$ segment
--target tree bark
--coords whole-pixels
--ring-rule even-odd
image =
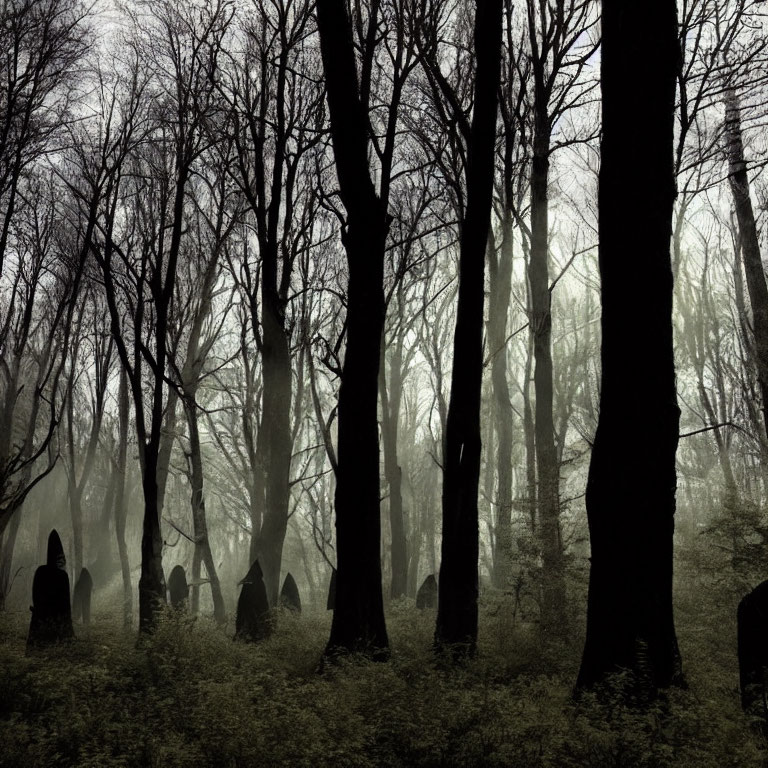
[[[272,607],[277,605],[280,583],[282,553],[287,527],[290,490],[290,473],[292,446],[290,415],[292,388],[292,375],[289,342],[285,325],[285,307],[277,292],[277,252],[273,258],[263,260],[262,293],[262,341],[263,398],[260,428],[264,436],[264,456],[266,473],[264,514],[256,547],[262,569],[269,602]]]
[[[761,257],[757,230],[750,192],[749,179],[744,154],[739,103],[735,90],[731,87],[726,93],[725,133],[729,171],[729,182],[738,224],[741,251],[752,312],[752,324],[754,340],[753,350],[762,400],[762,407],[765,429],[768,436],[768,291]]]
[[[126,628],[132,624],[132,590],[130,566],[125,534],[127,510],[126,497],[126,484],[129,414],[129,390],[128,379],[125,369],[121,367],[118,394],[118,411],[119,437],[117,462],[115,470],[117,474],[114,511],[115,517],[115,531],[121,568],[123,587],[123,623]]]
[[[536,475],[536,456],[534,420],[530,394],[530,386],[533,363],[533,340],[531,335],[527,347],[526,360],[523,385],[523,423],[526,459],[526,505],[528,513],[531,534],[535,536],[537,529],[536,513],[538,507]]]
[[[6,607],[6,602],[13,580],[12,566],[14,549],[21,519],[21,509],[17,509],[15,513],[11,517],[8,525],[5,530],[4,534],[0,535],[0,540],[2,543],[0,550],[0,611],[4,611]]]
[[[493,561],[493,584],[498,589],[507,589],[511,582],[512,546],[512,482],[513,412],[507,377],[507,332],[513,260],[512,221],[511,211],[505,209],[500,254],[496,256],[495,249],[489,245],[489,270],[490,284],[488,322],[488,343],[491,356],[491,379],[493,395],[493,411],[498,444],[496,459],[497,486],[496,493],[497,520]]]
[[[212,554],[208,533],[203,488],[204,479],[199,431],[197,406],[195,394],[185,392],[184,403],[190,435],[190,478],[192,489],[191,502],[193,517],[193,527],[195,543],[195,558],[198,568],[193,567],[193,579],[198,582],[201,576],[199,566],[200,560],[204,564],[211,589],[215,621],[219,624],[225,623],[226,619],[225,607],[220,585]],[[192,611],[197,612],[199,603],[199,583],[192,586]]]
[[[586,499],[591,545],[586,644],[576,687],[592,687],[620,669],[631,670],[626,693],[647,701],[657,690],[683,678],[673,619],[672,586],[676,475],[675,462],[680,414],[676,399],[672,314],[673,281],[670,252],[675,186],[673,164],[673,130],[676,68],[679,54],[675,0],[650,4],[603,4],[601,77],[603,92],[603,121],[599,186],[599,258],[602,304],[602,376],[599,417],[588,477]],[[648,40],[654,40],[654,56],[647,56]]]
[[[443,530],[435,645],[449,650],[456,656],[473,655],[476,649],[478,610],[478,494],[481,452],[480,407],[483,361],[483,323],[485,258],[490,225],[496,130],[497,94],[500,79],[502,0],[476,3],[474,37],[477,64],[474,91],[474,108],[469,140],[466,174],[467,204],[460,234],[459,283],[450,396],[447,416],[442,500]]]
[[[535,125],[531,174],[531,240],[528,273],[530,288],[530,331],[533,337],[535,409],[534,418],[536,467],[538,478],[538,529],[542,558],[542,628],[547,634],[562,633],[565,610],[565,585],[563,569],[563,551],[560,528],[559,475],[553,414],[553,372],[551,342],[551,296],[549,288],[548,251],[548,182],[551,127],[545,97],[537,78],[534,103]]]
[[[391,582],[390,595],[393,599],[404,596],[407,590],[408,574],[407,546],[405,528],[402,493],[402,469],[399,465],[397,448],[400,408],[402,397],[402,332],[399,324],[391,356],[388,376],[383,343],[379,375],[380,382],[379,386],[382,406],[381,430],[384,453],[384,471],[389,489],[389,511],[391,534]]]
[[[373,186],[368,165],[368,121],[359,93],[351,24],[344,0],[317,0],[317,15],[331,126],[331,135],[341,198],[347,213],[347,225],[343,238],[349,269],[347,300],[347,339],[338,404],[338,465],[335,498],[337,553],[337,578],[335,608],[326,654],[360,651],[379,659],[388,655],[388,642],[383,609],[380,554],[379,458],[377,413],[380,347],[385,315],[383,284],[384,251],[389,225],[387,213]]]
[[[142,484],[144,503],[144,509],[141,544],[141,569],[139,583],[139,628],[142,633],[152,632],[156,624],[158,610],[166,601],[166,584],[162,567],[162,554],[163,542],[160,525],[160,512],[157,477],[158,453],[156,443],[148,445],[144,452],[144,463],[142,477]]]

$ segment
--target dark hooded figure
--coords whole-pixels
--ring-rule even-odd
[[[71,639],[74,635],[71,612],[69,579],[65,569],[66,561],[60,537],[55,529],[49,534],[47,552],[47,564],[37,568],[33,582],[33,598],[32,615],[27,643],[27,647],[44,646]]]
[[[235,638],[249,642],[256,642],[268,636],[271,632],[271,624],[268,599],[263,579],[263,573],[257,559],[252,565],[247,575],[240,583],[242,587],[237,606]]]
[[[90,615],[91,597],[93,586],[92,578],[87,568],[83,567],[75,584],[72,602],[72,615],[74,621],[82,620],[83,625],[90,624]]]
[[[293,611],[297,613],[301,613],[302,607],[298,587],[290,571],[286,576],[280,595],[280,605],[284,608]]]
[[[189,595],[189,588],[184,569],[181,565],[176,565],[172,570],[168,582],[168,588],[170,595],[170,601],[173,608],[178,609],[184,608]]]
[[[419,609],[432,609],[436,608],[437,604],[438,589],[437,582],[434,575],[430,574],[425,579],[417,593],[416,600],[416,607]]]

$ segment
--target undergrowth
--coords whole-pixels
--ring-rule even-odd
[[[709,631],[694,611],[684,617],[685,629],[679,631],[690,689],[671,691],[649,709],[638,710],[584,696],[576,704],[571,695],[580,653],[580,639],[542,646],[533,628],[514,627],[490,600],[483,607],[478,658],[452,670],[435,663],[430,647],[435,614],[417,611],[409,600],[390,605],[388,621],[393,656],[386,664],[353,659],[317,670],[329,629],[328,614],[281,615],[275,635],[258,646],[233,642],[231,627],[224,631],[206,619],[168,613],[153,636],[138,645],[134,633],[124,633],[114,618],[99,618],[72,643],[29,656],[25,655],[26,617],[20,614],[0,615],[0,766],[173,767],[210,766],[498,766],[586,768],[685,766],[711,768],[763,766],[766,754],[739,709],[734,660],[729,642],[705,643]]]

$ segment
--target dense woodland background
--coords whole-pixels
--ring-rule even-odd
[[[71,700],[133,689],[132,718],[165,721],[164,737],[115,732],[88,755],[67,755],[60,729],[15,737],[16,760],[35,743],[42,764],[90,764],[135,747],[125,764],[316,764],[378,764],[663,765],[682,751],[691,765],[747,765],[760,758],[737,704],[735,604],[768,574],[768,294],[761,255],[765,248],[768,52],[763,4],[749,0],[680,0],[676,31],[662,11],[643,13],[601,50],[601,6],[591,0],[470,3],[429,0],[229,0],[83,5],[75,0],[1,0],[0,15],[0,603],[3,651],[10,662],[3,711],[15,728],[47,711],[72,713],[44,661],[22,658],[32,579],[53,526],[65,542],[71,582],[85,565],[94,577],[94,627],[78,632],[90,642],[50,652],[58,670],[69,660]],[[648,712],[568,709],[584,642],[590,547],[584,492],[600,409],[601,282],[598,266],[598,181],[601,129],[601,60],[628,130],[613,141],[626,158],[625,194],[613,194],[616,236],[627,242],[612,282],[612,306],[628,310],[612,337],[626,340],[611,391],[611,474],[622,479],[631,537],[645,542],[642,512],[660,483],[674,515],[674,593],[683,670],[690,690]],[[672,424],[645,402],[665,374],[648,359],[665,295],[654,292],[664,265],[643,250],[675,182],[671,224],[674,356],[679,421],[676,510],[669,475],[656,476],[654,439]],[[288,571],[300,586],[304,617],[278,616],[276,634],[259,649],[228,645],[239,582],[258,557],[272,606]],[[375,656],[392,644],[392,664],[312,677],[327,641],[326,654],[341,648]],[[165,576],[182,564],[192,584],[188,616],[157,615]],[[230,709],[235,701],[299,744],[291,754],[265,731],[241,744]],[[669,174],[655,187],[643,178],[666,114],[674,118]],[[446,677],[429,666],[432,641],[480,657]],[[416,613],[412,598],[427,574],[441,574],[440,613]],[[333,567],[339,567],[337,611],[324,611]],[[155,630],[145,655],[134,648],[133,626]],[[381,720],[367,710],[359,684],[381,698]],[[674,84],[674,113],[653,95]],[[195,710],[183,726],[163,711]],[[658,574],[639,569],[638,589]],[[678,439],[659,437],[659,456]]]

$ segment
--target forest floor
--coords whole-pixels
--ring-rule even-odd
[[[0,614],[0,766],[176,767],[213,766],[489,766],[612,768],[622,766],[721,768],[768,765],[766,746],[753,736],[739,707],[734,632],[723,630],[724,616],[691,602],[678,609],[678,629],[689,689],[671,691],[646,711],[584,698],[575,704],[571,696],[582,644],[578,631],[569,641],[542,645],[531,627],[512,625],[503,606],[485,598],[481,611],[479,657],[456,670],[437,665],[430,650],[435,613],[416,611],[411,600],[394,603],[387,609],[392,657],[386,664],[353,660],[318,671],[318,662],[329,633],[330,614],[281,615],[275,635],[258,646],[232,642],[232,627],[222,630],[207,619],[167,615],[153,636],[137,648],[135,631],[123,632],[118,615],[98,611],[90,628],[79,628],[77,641],[30,656],[24,655],[28,616],[20,612]]]

